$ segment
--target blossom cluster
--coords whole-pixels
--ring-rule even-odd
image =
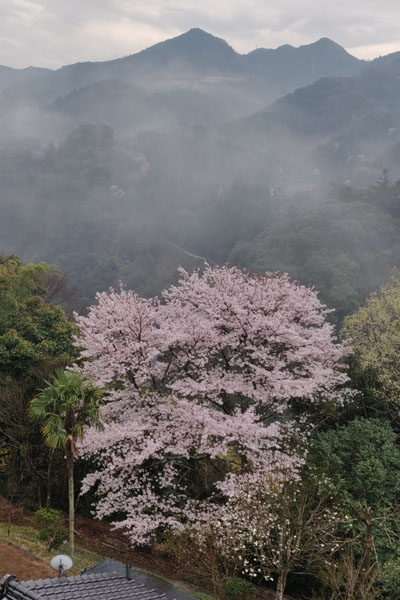
[[[288,404],[294,396],[312,400],[337,388],[345,379],[341,367],[344,350],[334,339],[332,327],[326,320],[327,311],[313,290],[290,281],[288,277],[269,274],[263,277],[249,275],[236,268],[206,267],[204,272],[185,273],[182,269],[179,283],[165,291],[161,298],[145,299],[124,288],[100,294],[86,316],[77,319],[81,332],[77,342],[83,349],[84,372],[110,391],[103,412],[104,432],[87,431],[81,452],[95,457],[99,468],[84,481],[84,491],[96,485],[98,516],[126,515],[117,524],[128,532],[134,544],[144,543],[161,528],[180,529],[185,521],[196,522],[224,497],[234,494],[234,490],[255,473],[275,472],[278,464],[295,473],[299,460],[282,453],[283,436],[279,422],[285,419]],[[222,463],[217,480],[206,495],[191,492],[190,477],[197,479],[196,464],[201,459]]]

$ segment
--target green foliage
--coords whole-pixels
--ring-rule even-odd
[[[35,514],[35,521],[37,525],[44,527],[59,527],[62,525],[63,521],[62,513],[58,510],[50,508],[42,508],[37,510]]]
[[[47,386],[30,402],[29,413],[32,419],[38,421],[44,421],[42,431],[47,445],[53,448],[65,447],[69,436],[71,436],[73,445],[83,436],[84,425],[93,425],[101,428],[101,420],[100,409],[102,401],[102,391],[86,380],[77,372],[58,370],[50,382],[46,381]]]
[[[46,280],[58,274],[57,270],[44,263],[23,265],[16,256],[0,257],[0,374],[7,377],[21,378],[36,374],[42,364],[47,371],[48,364],[55,366],[67,363],[78,354],[73,344],[73,336],[77,331],[75,326],[68,322],[60,307],[48,305],[45,300],[46,288]]]
[[[22,500],[27,497],[31,506],[41,505],[41,496],[47,476],[47,456],[41,439],[39,427],[32,424],[27,413],[29,402],[43,382],[55,369],[71,363],[76,359],[78,351],[73,342],[77,330],[76,326],[69,322],[61,308],[50,304],[46,301],[47,284],[60,276],[58,270],[44,263],[23,265],[18,256],[0,256],[0,447],[5,446],[8,450],[7,467],[0,472],[5,495]]]
[[[49,528],[44,528],[39,531],[39,540],[47,544],[48,551],[52,549],[57,550],[68,538],[68,532],[65,528],[59,529],[48,527]]]
[[[223,592],[225,600],[250,600],[256,598],[256,589],[254,585],[248,581],[240,578],[226,577],[223,582]]]
[[[37,526],[42,527],[39,531],[39,537],[40,541],[45,542],[47,545],[48,550],[54,549],[58,549],[61,545],[68,537],[68,533],[63,526],[63,518],[61,512],[57,510],[49,508],[47,509],[43,508],[36,511],[35,516],[35,522]]]
[[[329,597],[346,600],[385,598],[398,598],[382,592],[391,588],[389,570],[391,564],[394,574],[400,545],[400,535],[397,504],[400,492],[400,452],[397,442],[398,437],[388,420],[357,418],[347,424],[317,434],[311,442],[308,454],[305,474],[320,480],[328,478],[336,495],[340,499],[336,511],[349,514],[349,532],[340,532],[336,551],[312,571],[316,579],[315,589],[319,592],[315,597],[320,599]]]
[[[379,510],[390,505],[400,493],[400,451],[396,445],[397,436],[389,422],[377,419],[366,419],[358,418],[346,425],[316,435],[311,445],[308,457],[308,464],[319,477],[328,477],[342,496],[343,502],[349,502],[353,507],[358,503],[365,503],[374,509]]]
[[[77,456],[76,442],[82,438],[85,426],[93,426],[102,429],[100,409],[102,401],[102,391],[83,378],[79,373],[71,371],[62,371],[58,370],[50,383],[47,380],[47,387],[30,402],[29,413],[33,420],[42,421],[42,431],[46,444],[51,448],[65,448],[68,478],[69,518],[69,537],[71,557],[74,553],[74,523],[75,503],[74,480],[74,462]]]
[[[390,600],[398,600],[399,596],[400,582],[400,554],[396,558],[385,561],[382,567],[379,581],[379,585],[382,591],[381,597]]]
[[[379,293],[373,293],[364,305],[354,314],[345,320],[343,334],[350,341],[360,368],[364,373],[369,372],[374,374],[374,392],[383,402],[394,404],[398,410],[400,393],[400,356],[399,352],[400,342],[400,279],[396,272],[392,275],[390,283],[382,287]]]

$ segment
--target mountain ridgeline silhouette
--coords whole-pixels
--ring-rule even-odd
[[[218,87],[228,86],[232,89],[250,91],[255,94],[260,103],[265,104],[301,85],[305,85],[323,76],[350,75],[360,70],[365,63],[348,54],[342,47],[325,38],[311,44],[299,47],[283,46],[275,50],[258,49],[245,55],[239,54],[225,41],[199,29],[193,29],[177,37],[157,44],[135,54],[123,58],[102,62],[83,62],[65,66],[60,69],[24,80],[8,88],[6,96],[11,101],[35,103],[42,107],[46,107],[59,98],[82,86],[107,79],[124,81],[153,88],[197,86],[212,93]]]
[[[226,41],[197,28],[126,57],[100,62],[79,62],[52,71],[35,67],[21,70],[0,67],[0,113],[1,251],[20,255],[25,259],[59,264],[86,303],[91,301],[97,291],[122,282],[143,294],[154,295],[174,281],[178,264],[191,269],[202,264],[201,256],[211,264],[229,261],[256,271],[281,270],[321,290],[325,301],[339,310],[339,319],[350,311],[400,263],[400,211],[397,223],[396,179],[400,179],[400,52],[368,62],[357,59],[327,37],[300,47],[285,45],[275,49],[258,48],[247,54],[237,53]],[[353,194],[353,186],[365,189]]]

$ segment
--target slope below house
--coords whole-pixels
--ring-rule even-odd
[[[0,579],[7,573],[14,573],[21,580],[28,580],[35,576],[38,577],[50,577],[54,575],[54,571],[46,564],[29,552],[18,547],[13,544],[4,541],[0,541]]]
[[[167,600],[192,600],[191,592],[185,591],[188,586],[184,581],[189,581],[191,573],[190,566],[184,570],[157,548],[141,550],[132,549],[126,537],[119,531],[112,531],[109,524],[78,515],[76,521],[77,539],[80,543],[76,550],[75,565],[69,573],[77,575],[83,567],[87,567],[89,576],[98,573],[116,573],[126,577],[126,561],[136,566],[131,570],[138,585],[146,583],[147,589],[154,589],[159,593],[165,593]],[[0,496],[0,580],[8,573],[16,575],[18,581],[23,582],[39,579],[46,580],[56,578],[56,573],[49,565],[50,559],[55,553],[47,551],[47,546],[38,541],[37,530],[33,528],[34,514],[23,510]],[[4,541],[10,527],[10,543]],[[109,555],[114,558],[101,561],[101,557]],[[206,577],[202,584],[208,585]]]

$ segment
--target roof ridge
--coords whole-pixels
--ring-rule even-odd
[[[111,579],[113,580],[118,579],[126,579],[126,577],[115,572],[108,573],[103,572],[94,574],[90,573],[84,573],[81,575],[76,575],[65,577],[57,577],[25,581],[24,583],[31,587],[36,587],[50,585],[55,588],[58,585],[62,586],[71,582],[81,582],[83,577],[84,578],[92,580]]]
[[[18,582],[15,577],[16,576],[5,575],[0,582],[3,584],[0,590],[2,594],[1,598],[13,598],[16,600],[24,599],[28,598],[30,600],[43,600],[42,596],[38,594],[24,585],[24,582]],[[3,593],[5,594],[3,597]]]
[[[108,573],[103,572],[94,574],[85,574],[69,577],[57,577],[40,580],[32,580],[25,582],[17,582],[14,576],[9,575],[0,580],[0,599],[9,600],[72,600],[77,594],[81,597],[94,597],[95,592],[99,598],[110,600],[119,600],[123,597],[127,599],[150,600],[167,599],[165,593],[160,592],[153,587],[149,588],[146,584],[117,573]]]

